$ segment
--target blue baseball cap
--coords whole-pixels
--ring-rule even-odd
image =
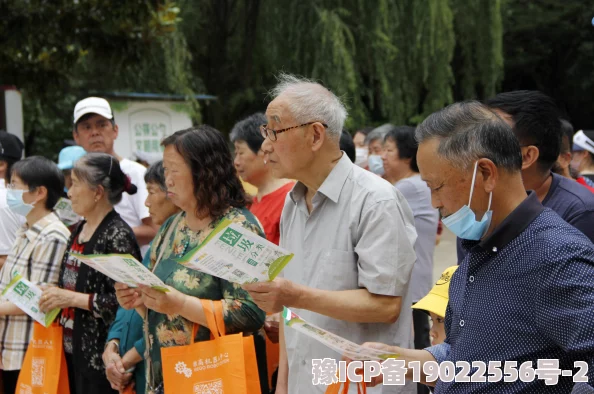
[[[58,168],[61,170],[67,170],[72,169],[76,161],[86,154],[86,151],[82,147],[78,146],[71,146],[64,148],[60,151],[59,156]]]

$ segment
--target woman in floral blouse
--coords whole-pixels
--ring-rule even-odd
[[[221,220],[227,219],[265,237],[257,219],[246,208],[246,196],[233,166],[233,160],[225,140],[220,132],[208,126],[202,126],[177,132],[164,140],[164,165],[168,198],[183,211],[164,223],[152,244],[150,269],[169,286],[171,291],[164,293],[142,286],[140,290],[127,288],[124,284],[116,284],[118,300],[124,309],[135,307],[143,317],[148,309],[147,368],[147,392],[163,392],[163,381],[160,349],[164,347],[187,345],[191,343],[191,336],[195,323],[200,326],[194,341],[210,341],[210,335],[200,299],[221,300],[223,305],[226,333],[254,333],[262,393],[268,393],[264,338],[260,331],[265,319],[265,313],[256,306],[247,292],[238,285],[180,265],[177,260],[195,247],[201,244]]]
[[[63,308],[60,322],[64,328],[63,335],[63,343],[68,369],[70,390],[71,394],[92,394],[117,393],[106,378],[102,355],[109,328],[115,318],[118,307],[113,280],[77,260],[71,253],[88,254],[131,254],[137,259],[141,259],[139,249],[133,231],[120,217],[113,207],[121,200],[123,191],[134,195],[136,188],[122,171],[117,159],[109,155],[101,153],[89,153],[77,161],[72,172],[72,185],[67,195],[71,199],[73,211],[86,219],[79,223],[70,238],[59,275],[58,287],[47,288],[41,296],[40,307],[44,312],[56,308]]]

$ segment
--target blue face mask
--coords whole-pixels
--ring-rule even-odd
[[[487,211],[484,215],[481,221],[476,221],[476,215],[470,208],[470,206],[473,194],[478,164],[478,160],[475,165],[470,192],[469,203],[465,205],[452,215],[442,218],[442,223],[446,226],[459,238],[469,240],[480,240],[488,230],[492,219],[492,211],[490,210],[492,198],[492,192],[490,193]]]
[[[384,174],[383,160],[382,160],[381,156],[377,155],[372,155],[368,156],[368,166],[370,171],[375,174],[381,176],[385,175]]]
[[[7,192],[7,197],[6,197],[8,208],[15,213],[22,216],[26,216],[30,213],[34,206],[30,204],[26,204],[23,200],[23,194],[27,191],[23,190],[8,189]]]

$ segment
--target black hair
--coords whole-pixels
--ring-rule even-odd
[[[178,131],[164,139],[160,144],[165,147],[173,145],[178,153],[182,156],[191,170],[193,179],[194,193],[198,211],[194,213],[201,218],[205,213],[215,218],[222,215],[230,207],[242,208],[247,205],[248,200],[241,182],[238,177],[233,163],[233,159],[227,143],[221,132],[212,127],[207,125],[202,125]]]
[[[107,194],[109,202],[113,205],[118,204],[121,200],[123,191],[133,196],[137,191],[137,187],[129,181],[130,179],[121,169],[119,161],[111,155],[103,153],[89,153],[77,160],[74,166],[73,171],[76,177],[88,184],[92,188],[102,186]]]
[[[535,145],[539,150],[538,164],[542,172],[548,172],[557,160],[560,152],[562,136],[559,110],[554,100],[550,97],[538,91],[520,90],[498,94],[492,98],[485,101],[486,105],[492,109],[501,111],[511,116],[513,121],[513,130],[521,145]]]
[[[47,197],[45,203],[45,209],[52,210],[62,195],[64,188],[64,177],[61,171],[53,161],[41,156],[32,156],[16,162],[12,167],[11,172],[11,176],[17,175],[31,191],[39,187],[45,187],[47,191]]]
[[[353,138],[349,132],[343,129],[340,138],[339,142],[340,150],[344,151],[351,161],[351,162],[355,162],[356,158],[356,151],[354,143]]]
[[[562,141],[560,149],[560,153],[571,153],[572,151],[574,129],[571,123],[565,119],[560,119],[561,125],[562,137]]]
[[[256,154],[258,153],[264,140],[263,136],[261,135],[260,128],[261,125],[266,124],[267,120],[263,113],[259,112],[252,115],[236,123],[230,133],[230,139],[232,143],[244,141],[252,151]]]
[[[24,145],[20,139],[16,136],[12,134],[7,132],[3,129],[0,129],[0,161],[4,161],[7,165],[6,175],[6,184],[10,184],[11,180],[11,176],[12,166],[21,159],[24,147]]]
[[[149,166],[146,171],[144,177],[145,183],[154,183],[158,185],[162,191],[166,191],[166,188],[164,172],[163,161],[158,161]]]
[[[418,173],[419,171],[416,158],[418,149],[418,144],[415,138],[415,128],[408,126],[396,126],[388,131],[384,139],[384,142],[390,140],[395,143],[398,150],[398,156],[402,159],[411,159],[409,166],[411,170]]]
[[[87,120],[93,116],[96,115],[102,116],[101,115],[94,113],[88,113],[84,115],[74,124],[74,129],[77,133],[78,132],[77,128],[79,123],[80,123]],[[115,127],[115,116],[112,115],[112,118],[107,120],[112,124],[112,127]]]
[[[372,127],[368,126],[361,129],[356,130],[353,134],[353,136],[358,133],[361,133],[365,135],[366,137],[373,129],[374,131],[374,127]]]
[[[7,167],[5,183],[8,184],[12,183],[11,182],[11,177],[12,171],[14,164],[18,162],[18,160],[8,158],[4,157],[6,158],[0,159],[0,161],[4,161],[7,163]]]

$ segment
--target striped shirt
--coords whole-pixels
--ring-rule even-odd
[[[70,233],[66,227],[53,212],[38,220],[30,229],[26,225],[17,231],[15,242],[0,273],[0,292],[10,283],[12,277],[18,273],[34,283],[57,285],[60,268]],[[33,330],[33,319],[26,315],[0,316],[0,351],[3,367],[6,371],[20,370]]]

